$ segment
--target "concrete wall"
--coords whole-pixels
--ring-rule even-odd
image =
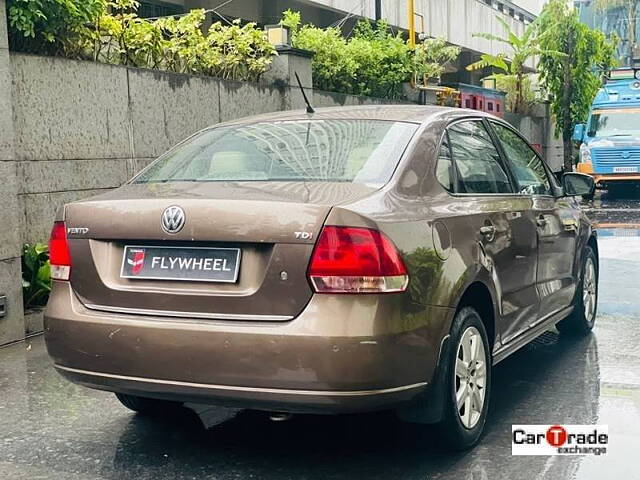
[[[475,0],[415,0],[415,11],[424,17],[425,21],[424,31],[432,36],[445,38],[449,42],[469,50],[478,52],[495,54],[502,53],[509,53],[504,44],[475,37],[472,35],[479,32],[496,34],[500,36],[504,36],[504,30],[494,17],[501,16],[519,36],[524,30],[524,23],[508,15],[499,12],[482,2]],[[388,9],[382,13],[394,24],[404,28],[408,27],[407,0],[401,0],[397,2],[386,2]],[[349,4],[349,0],[330,0],[334,4]],[[416,19],[416,28],[418,32],[422,31],[421,22]],[[373,2],[364,2],[372,4],[367,8],[372,9]]]
[[[47,240],[54,212],[62,204],[119,186],[150,161],[177,143],[200,129],[219,122],[252,114],[302,107],[302,100],[291,94],[287,86],[277,87],[136,69],[55,58],[11,54],[10,64],[13,75],[12,95],[14,99],[15,155],[20,204],[20,215],[23,226],[21,240],[26,243]]]
[[[7,315],[0,319],[0,345],[24,338],[24,324],[22,308],[22,297],[20,277],[21,267],[20,255],[21,251],[20,233],[21,229],[21,217],[19,213],[17,192],[19,183],[18,178],[18,169],[14,145],[15,139],[13,124],[13,108],[11,82],[11,67],[7,41],[7,30],[5,10],[5,0],[0,0],[0,206],[0,275],[0,296],[4,295],[8,298]]]
[[[539,15],[543,7],[547,0],[512,0],[512,2],[527,11],[535,15]]]

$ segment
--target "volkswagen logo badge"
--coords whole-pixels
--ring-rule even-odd
[[[182,208],[178,206],[170,206],[164,210],[161,219],[161,225],[163,229],[166,233],[172,234],[176,234],[181,231],[184,226],[186,218],[185,214]]]

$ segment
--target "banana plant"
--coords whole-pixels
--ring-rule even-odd
[[[497,55],[485,54],[481,55],[480,60],[471,64],[466,67],[468,71],[480,70],[489,67],[499,70],[487,78],[493,78],[504,83],[514,84],[515,98],[512,103],[512,109],[514,113],[522,113],[526,110],[524,89],[528,83],[524,81],[527,75],[526,64],[529,60],[543,54],[548,55],[564,55],[559,52],[548,51],[540,47],[540,40],[546,33],[540,31],[538,22],[534,22],[528,25],[520,38],[508,23],[499,16],[495,17],[505,31],[504,37],[488,33],[475,33],[473,36],[505,44],[512,50],[510,54],[501,53]]]

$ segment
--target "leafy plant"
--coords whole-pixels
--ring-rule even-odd
[[[271,63],[273,57],[276,53],[275,48],[266,38],[263,31],[259,29],[255,23],[248,23],[243,26],[240,25],[240,20],[235,20],[231,26],[224,26],[219,22],[212,24],[205,39],[205,44],[200,47],[203,51],[204,66],[202,73],[228,79],[257,80],[261,74],[265,72]]]
[[[92,34],[87,25],[94,24],[98,17],[106,11],[106,0],[7,0],[7,15],[9,27],[9,43],[11,49],[31,53],[37,53],[51,55],[60,55],[74,58],[81,56],[83,49],[91,43]]]
[[[402,97],[402,83],[408,81],[413,69],[411,50],[400,34],[393,34],[387,21],[381,20],[374,25],[367,21],[360,21],[356,26],[352,35],[347,42],[347,55],[351,57],[357,65],[355,80],[355,93],[365,95],[395,99]]]
[[[13,49],[22,51],[86,59],[107,63],[214,76],[226,79],[243,80],[257,80],[268,68],[276,51],[255,23],[242,24],[239,20],[230,25],[223,25],[219,22],[213,24],[207,32],[202,31],[206,13],[201,9],[196,9],[181,17],[167,17],[152,21],[141,18],[136,14],[139,4],[136,0],[9,0],[9,14]]]
[[[94,29],[93,59],[101,62],[152,68],[159,68],[163,58],[163,52],[167,45],[161,31],[156,24],[140,18],[135,14],[139,3],[134,0],[115,0],[108,3],[109,10],[105,11],[97,20]]]
[[[523,34],[520,38],[501,17],[496,16],[497,21],[501,24],[505,32],[503,37],[488,33],[476,33],[474,36],[506,44],[512,51],[511,55],[501,54],[496,55],[482,54],[480,60],[466,67],[471,71],[491,67],[500,71],[488,77],[512,86],[514,92],[511,110],[515,113],[524,113],[528,107],[525,100],[525,78],[527,74],[525,67],[527,62],[534,57],[543,54],[552,57],[563,55],[553,50],[544,49],[540,43],[545,34],[540,32],[538,22],[533,22],[526,27]]]
[[[579,20],[577,12],[569,8],[564,0],[551,0],[545,6],[539,19],[540,27],[546,33],[540,39],[542,50],[539,65],[541,82],[551,101],[551,110],[556,120],[556,135],[562,135],[564,147],[564,171],[571,171],[573,167],[573,151],[572,134],[575,124],[586,121],[591,104],[602,83],[603,74],[615,65],[615,56],[616,40],[607,39],[601,31],[591,29]],[[549,51],[562,52],[561,56],[548,54]]]
[[[242,25],[239,19],[229,25],[223,25],[219,22],[215,23],[203,34],[203,24],[205,20],[205,10],[195,9],[180,17],[166,17],[153,22],[137,17],[136,11],[138,4],[133,0],[115,0],[110,3],[112,12],[101,16],[98,21],[94,58],[100,61],[146,68],[157,68],[176,72],[207,75],[236,80],[257,80],[267,69],[276,53],[274,46],[269,43],[264,34],[254,22]]]
[[[541,100],[533,89],[533,84],[531,76],[527,75],[522,78],[519,91],[515,77],[509,76],[504,76],[496,79],[496,88],[506,93],[506,110],[513,112],[513,110],[525,115],[529,114],[534,105]]]
[[[405,41],[400,34],[393,34],[387,22],[381,21],[374,25],[366,21],[362,21],[357,24],[349,38],[345,38],[338,27],[320,28],[310,24],[301,25],[300,13],[288,10],[283,13],[282,24],[290,28],[292,35],[292,43],[294,47],[312,51],[315,53],[312,63],[314,86],[320,89],[345,93],[393,98],[400,98],[402,94],[402,83],[409,80],[413,68],[411,52]]]
[[[442,38],[434,38],[426,40],[422,43],[416,46],[414,57],[414,65],[413,67],[417,82],[421,82],[426,84],[428,79],[433,78],[439,81],[447,66],[457,58],[460,53],[461,49],[456,46],[447,45],[446,41]]]
[[[313,79],[314,87],[330,91],[350,93],[357,68],[356,61],[347,54],[347,42],[338,28],[328,28],[324,29],[309,25],[300,26],[300,18],[299,13],[288,11],[284,13],[283,23],[291,29],[292,43],[294,47],[311,51],[315,53],[312,62]]]
[[[292,34],[296,34],[302,22],[301,17],[301,12],[295,11],[288,9],[282,13],[282,18],[280,24],[288,28]]]
[[[23,246],[22,265],[22,280],[24,309],[46,305],[51,289],[50,264],[47,244],[26,244]]]

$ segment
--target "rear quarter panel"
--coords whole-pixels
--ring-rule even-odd
[[[467,287],[475,281],[485,283],[495,300],[495,290],[490,272],[480,263],[477,242],[467,240],[477,232],[465,231],[465,222],[455,222],[461,226],[455,233],[455,243],[452,243],[453,235],[451,219],[465,214],[463,202],[456,203],[437,181],[434,174],[438,149],[444,129],[451,120],[470,115],[462,111],[441,117],[437,117],[423,125],[414,138],[389,184],[382,190],[364,199],[346,206],[342,209],[334,208],[326,221],[338,221],[346,225],[363,216],[367,220],[361,225],[378,228],[387,234],[401,251],[410,274],[409,303],[419,305],[437,305],[454,309]],[[345,214],[346,210],[357,214]]]
[[[446,122],[437,120],[426,125],[416,135],[390,183],[381,190],[366,198],[350,204],[332,208],[325,224],[368,227],[379,229],[389,237],[400,251],[409,272],[410,280],[408,290],[402,296],[402,300],[392,319],[397,329],[413,329],[418,342],[435,350],[425,350],[425,355],[431,357],[429,363],[437,363],[440,347],[443,339],[449,332],[457,304],[468,286],[477,281],[484,283],[491,293],[495,308],[495,290],[491,273],[478,262],[479,252],[475,241],[457,241],[453,244],[448,219],[453,213],[447,209],[452,205],[450,197],[435,180],[432,174],[442,131]],[[429,306],[445,307],[449,313],[443,319],[428,318]],[[467,239],[470,234],[461,231],[456,233],[458,240]]]

